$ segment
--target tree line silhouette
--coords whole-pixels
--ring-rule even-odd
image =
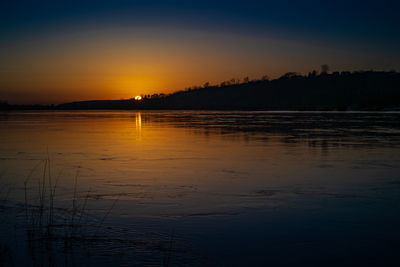
[[[264,79],[252,81],[245,81],[241,83],[233,82],[216,86],[209,86],[175,93],[158,102],[171,107],[205,109],[250,109],[273,110],[357,110],[395,108],[400,108],[400,74],[395,72],[345,72],[329,74],[325,71],[319,74],[312,72],[305,76],[291,72],[273,80]]]
[[[322,65],[320,73],[313,71],[304,76],[294,72],[289,72],[276,79],[271,80],[266,76],[256,80],[250,80],[247,76],[243,80],[235,79],[225,81],[215,86],[207,82],[202,86],[196,86],[167,95],[163,94],[143,95],[141,102],[133,99],[123,100],[108,100],[86,101],[67,103],[52,107],[56,109],[205,109],[228,110],[234,109],[245,110],[386,110],[400,109],[400,73],[394,71],[386,72],[371,71],[337,72],[329,73],[329,65]],[[5,103],[1,103],[1,108],[14,108]],[[44,108],[53,108],[47,106]]]

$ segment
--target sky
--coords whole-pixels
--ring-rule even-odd
[[[152,0],[142,1],[101,0],[91,1],[26,1],[6,0],[0,2],[0,101],[7,101],[12,104],[55,104],[73,101],[101,99],[127,99],[143,94],[168,93],[209,82],[214,85],[233,78],[245,78],[256,79],[266,75],[274,79],[287,72],[298,72],[304,74],[315,69],[319,71],[321,64],[328,64],[331,71],[374,70],[400,70],[400,20],[397,12],[400,7],[400,1],[341,1],[300,1],[274,0],[220,1],[216,0],[190,1],[156,1]]]

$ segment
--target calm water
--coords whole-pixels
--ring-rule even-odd
[[[50,159],[50,173],[54,184],[57,179],[55,202],[56,208],[67,210],[74,198],[81,207],[85,205],[84,222],[97,221],[105,235],[102,241],[84,245],[87,252],[83,253],[81,248],[72,248],[67,252],[55,249],[53,261],[58,265],[78,266],[83,263],[91,265],[161,265],[167,261],[171,266],[267,266],[303,265],[308,266],[379,266],[400,264],[397,254],[400,248],[400,113],[328,113],[257,112],[135,111],[78,111],[74,112],[16,112],[0,113],[0,197],[3,201],[2,239],[15,264],[47,264],[45,252],[33,253],[38,257],[33,257],[19,229],[23,229],[24,183],[27,178],[28,202],[33,206],[37,205],[39,181],[43,175],[46,159]]]

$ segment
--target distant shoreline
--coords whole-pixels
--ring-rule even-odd
[[[267,110],[233,109],[61,109],[57,108],[51,109],[36,109],[22,108],[14,109],[0,110],[0,112],[6,113],[9,112],[24,112],[28,111],[51,112],[62,112],[69,111],[73,112],[96,111],[133,111],[140,112],[163,111],[183,111],[193,111],[216,112],[254,112],[277,113],[350,113],[400,113],[400,107],[392,109],[370,110],[282,110]]]
[[[304,76],[293,73],[287,73],[278,79],[270,80],[266,78],[251,81],[247,79],[241,82],[235,79],[216,85],[205,84],[201,87],[193,87],[167,95],[161,94],[143,95],[141,100],[130,99],[120,100],[98,100],[73,102],[56,105],[11,105],[0,101],[0,110],[233,110],[256,111],[400,111],[400,72],[394,72],[358,71],[359,72],[335,72],[330,74],[326,73],[317,74],[313,72]]]

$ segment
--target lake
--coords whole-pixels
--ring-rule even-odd
[[[27,111],[0,113],[0,175],[1,227],[0,258],[6,265],[61,266],[129,266],[134,265],[163,266],[399,266],[400,230],[400,112],[261,112],[229,111]]]

